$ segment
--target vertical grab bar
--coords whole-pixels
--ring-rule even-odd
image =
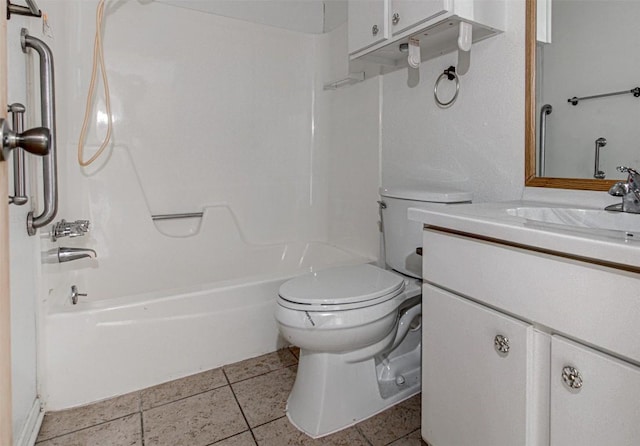
[[[552,113],[553,108],[550,104],[546,104],[541,107],[540,114],[539,127],[539,142],[538,165],[538,176],[545,177],[546,134],[546,119],[547,115]]]
[[[27,218],[27,230],[29,235],[35,235],[37,229],[45,226],[54,220],[57,213],[58,201],[56,131],[55,110],[54,67],[53,56],[50,48],[42,41],[29,35],[28,30],[24,27],[21,32],[21,40],[22,50],[26,53],[30,47],[38,53],[40,61],[40,90],[42,126],[48,128],[50,132],[50,152],[43,159],[43,172],[44,208],[41,214],[37,216],[30,212]]]
[[[23,149],[17,148],[13,153],[13,172],[14,194],[10,199],[10,203],[20,206],[26,204],[29,198],[26,196],[25,159],[25,153]],[[13,130],[17,133],[22,133],[24,130],[24,121],[25,105],[18,103],[13,103],[8,106],[8,112],[12,114],[12,124]]]

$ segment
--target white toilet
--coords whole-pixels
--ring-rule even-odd
[[[281,334],[290,343],[301,348],[296,380],[287,403],[287,415],[292,424],[313,438],[321,437],[350,426],[376,414],[420,392],[421,325],[421,258],[415,250],[422,245],[422,224],[407,220],[407,208],[471,201],[471,194],[430,185],[429,189],[380,189],[386,263],[394,272],[368,264],[333,268],[308,274],[289,280],[280,287],[275,316]]]

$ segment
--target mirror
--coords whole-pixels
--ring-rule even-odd
[[[640,127],[637,123],[640,116],[640,99],[633,94],[640,81],[637,77],[637,68],[628,68],[630,63],[637,63],[634,50],[624,50],[624,44],[635,45],[637,31],[632,12],[621,9],[632,7],[640,14],[640,2],[601,0],[595,1],[553,0],[553,22],[552,43],[537,43],[536,15],[540,8],[550,7],[551,0],[537,0],[545,3],[538,6],[536,0],[527,0],[526,35],[525,182],[526,186],[592,190],[607,190],[618,180],[626,177],[614,168],[619,164],[640,167]],[[545,142],[545,169],[541,170],[539,146],[540,140]],[[622,92],[626,93],[589,99],[585,97]],[[544,113],[544,104],[551,104],[551,113]],[[574,105],[568,100],[574,97],[583,98]],[[599,167],[596,169],[596,152],[599,152]],[[619,38],[614,44],[612,39],[617,34]]]

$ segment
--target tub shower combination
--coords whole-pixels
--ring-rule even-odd
[[[113,242],[107,255],[70,264],[45,265],[62,271],[47,298],[43,340],[44,365],[48,410],[78,406],[266,353],[287,345],[279,336],[273,314],[280,284],[294,276],[332,266],[363,263],[371,260],[321,242],[302,242],[265,245],[252,245],[243,240],[229,208],[223,205],[205,209],[198,233],[191,237],[168,237],[157,230],[149,216],[134,229],[131,240],[145,240],[144,246],[131,247],[127,241]],[[90,236],[100,240],[107,235],[101,231],[102,225],[97,225]],[[71,285],[75,285],[76,305],[71,302]],[[99,254],[106,249],[101,245],[96,247]],[[210,255],[212,249],[217,251],[215,256]],[[128,249],[130,256],[122,255]]]

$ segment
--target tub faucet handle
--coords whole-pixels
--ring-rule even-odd
[[[68,236],[72,238],[74,237],[83,236],[89,231],[90,227],[90,220],[77,220],[73,222],[68,222],[63,219],[53,225],[51,232],[51,239],[54,243],[57,239]]]
[[[88,295],[85,293],[79,293],[76,285],[72,285],[71,288],[71,295],[72,305],[76,305],[78,301],[78,297],[85,297]]]

